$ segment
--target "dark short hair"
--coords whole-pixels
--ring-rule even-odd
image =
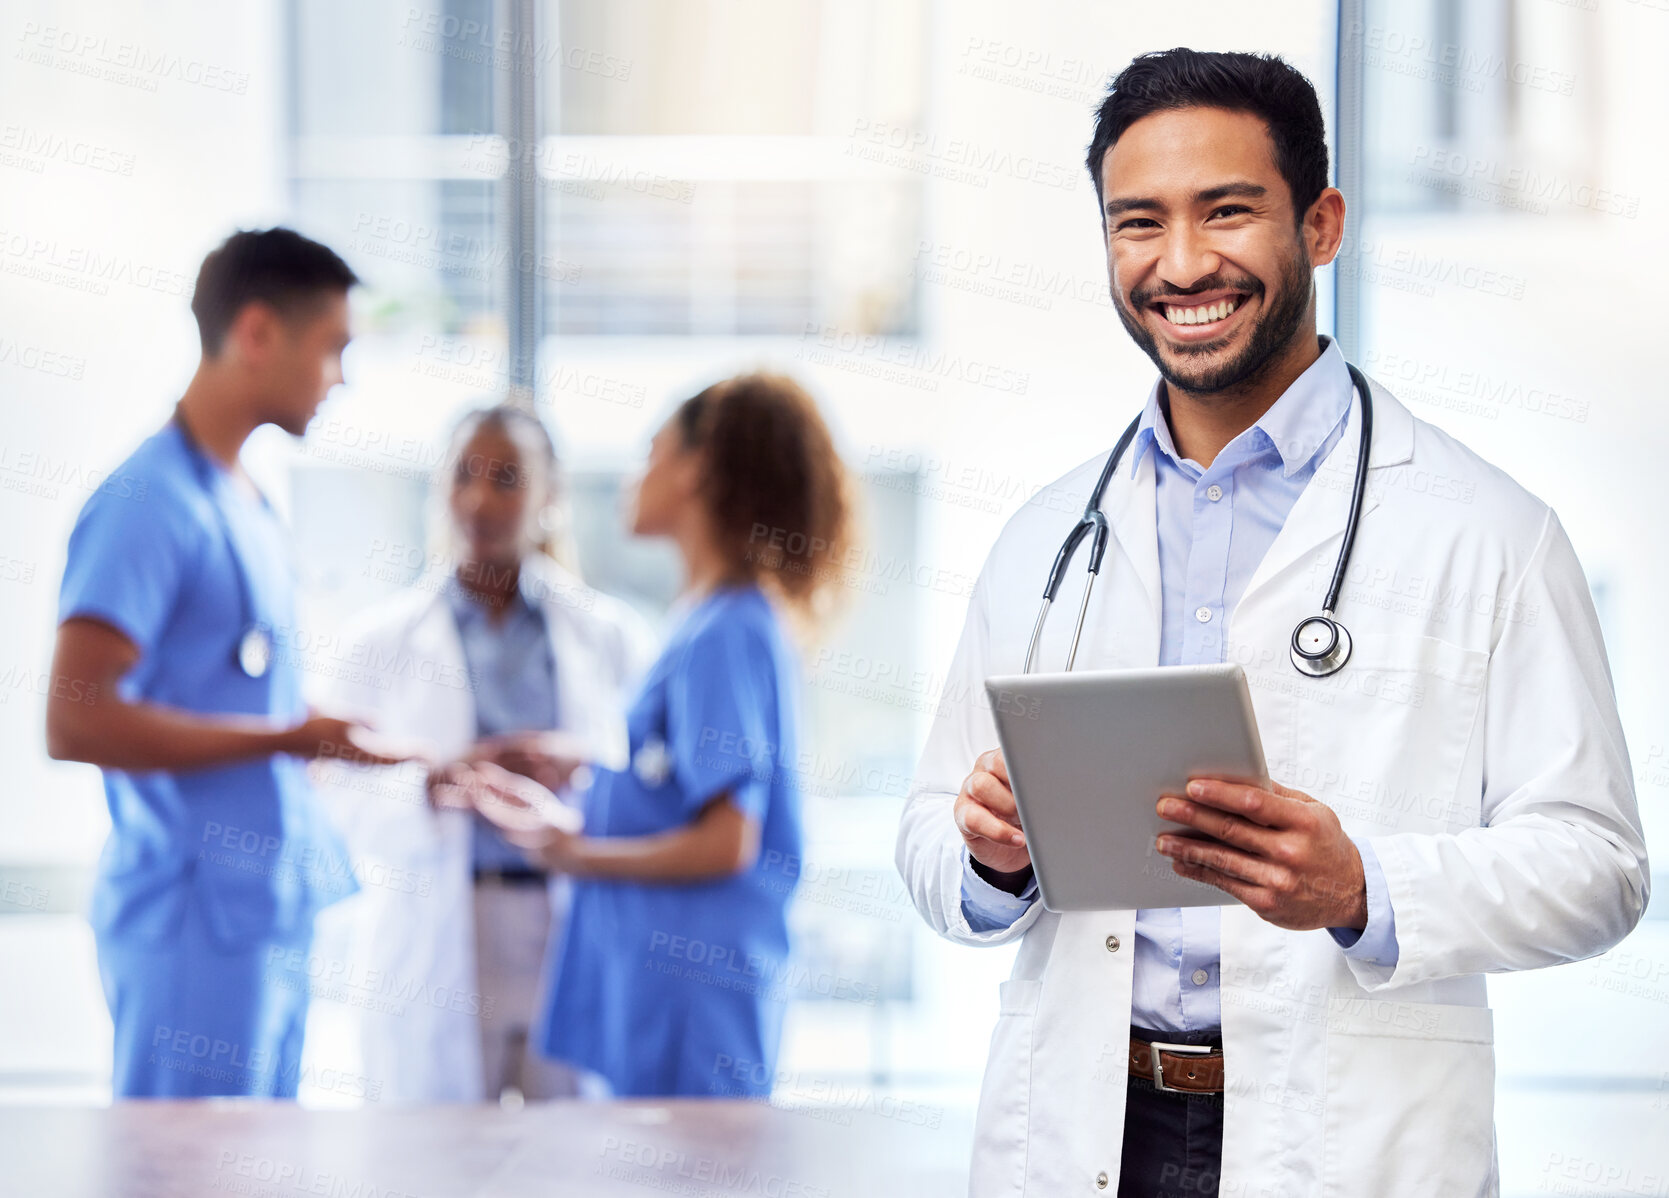
[[[334,251],[289,229],[280,227],[263,230],[246,230],[235,233],[206,256],[199,271],[191,303],[198,325],[204,354],[218,355],[229,327],[243,308],[251,302],[264,302],[286,317],[297,315],[317,303],[324,293],[343,293],[360,280]]]
[[[1100,208],[1104,212],[1101,171],[1105,154],[1135,121],[1158,112],[1195,107],[1219,108],[1250,113],[1263,119],[1273,143],[1275,163],[1289,187],[1298,221],[1328,185],[1329,163],[1325,126],[1317,93],[1308,79],[1280,57],[1267,54],[1202,52],[1182,47],[1139,55],[1114,79],[1099,112],[1086,160]]]

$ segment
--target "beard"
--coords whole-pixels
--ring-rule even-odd
[[[1271,306],[1263,282],[1249,276],[1212,275],[1187,293],[1156,287],[1137,288],[1128,305],[1114,287],[1112,297],[1119,318],[1132,339],[1155,364],[1167,384],[1190,394],[1222,393],[1254,381],[1280,349],[1292,341],[1305,321],[1313,291],[1313,273],[1301,247],[1297,246],[1283,265],[1280,282]],[[1208,360],[1226,344],[1224,338],[1202,343],[1166,347],[1181,360],[1169,360],[1139,315],[1155,301],[1173,298],[1185,301],[1188,294],[1203,294],[1219,290],[1232,290],[1260,299],[1260,313],[1242,350],[1227,360],[1215,363]]]

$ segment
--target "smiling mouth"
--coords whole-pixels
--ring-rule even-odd
[[[1228,320],[1244,303],[1247,297],[1239,293],[1217,298],[1205,303],[1195,302],[1191,304],[1163,301],[1152,305],[1168,324],[1180,328],[1196,328],[1200,326],[1219,325]]]

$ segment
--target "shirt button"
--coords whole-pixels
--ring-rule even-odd
[[[1209,500],[1213,502],[1219,501],[1222,498],[1223,492],[1221,487],[1214,484],[1207,489],[1206,494]]]
[[[1206,606],[1201,606],[1196,609],[1194,614],[1197,621],[1201,623],[1206,623],[1210,621],[1212,617],[1212,613],[1210,608]]]
[[[1194,984],[1203,986],[1209,981],[1210,975],[1204,968],[1194,970],[1190,978]]]
[[[1105,943],[1106,947],[1109,952],[1116,952],[1120,946],[1119,938],[1115,935],[1110,935],[1106,937]]]
[[[1099,1173],[1096,1178],[1096,1185],[1098,1189],[1106,1189],[1109,1184],[1109,1175],[1104,1171]]]

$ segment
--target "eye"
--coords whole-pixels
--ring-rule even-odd
[[[1252,210],[1243,205],[1223,205],[1213,210],[1212,217],[1227,216],[1234,216],[1248,213]]]
[[[1151,218],[1132,218],[1119,222],[1115,227],[1116,232],[1133,229],[1157,228],[1159,224]]]

